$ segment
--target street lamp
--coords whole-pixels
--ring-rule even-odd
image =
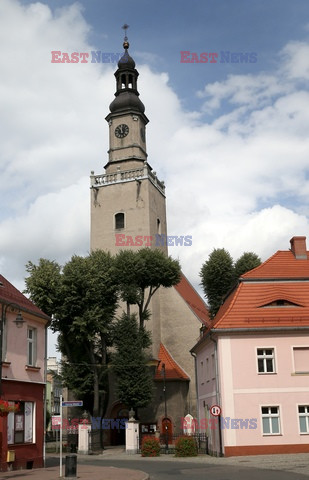
[[[165,427],[165,446],[167,452],[168,450],[168,435],[167,416],[167,408],[166,389],[166,380],[165,363],[162,364],[163,380],[163,384],[164,402],[164,407],[165,423],[164,421]]]
[[[15,320],[14,321],[14,322],[18,328],[21,328],[23,324],[25,321],[22,316],[20,306],[12,302],[10,303],[5,303],[0,301],[2,305],[2,311],[0,327],[0,399],[2,395],[2,366],[3,362],[2,358],[3,354],[3,340],[4,326],[6,318],[6,313],[8,308],[10,307],[15,308],[19,310]]]

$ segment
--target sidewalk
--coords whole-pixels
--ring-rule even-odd
[[[264,455],[222,458],[205,455],[199,455],[198,457],[176,458],[173,454],[152,458],[144,458],[139,455],[127,455],[122,447],[111,447],[104,450],[103,454],[97,455],[78,455],[78,460],[82,460],[83,464],[77,464],[77,478],[81,480],[149,480],[149,475],[140,470],[136,470],[137,464],[135,463],[140,461],[153,462],[181,462],[196,463],[200,465],[225,465],[228,472],[228,466],[238,466],[262,469],[285,471],[305,475],[309,477],[309,454]],[[59,466],[42,469],[22,470],[0,473],[0,480],[59,480],[60,472]],[[134,461],[134,469],[123,468],[92,465],[96,460],[112,462],[116,465],[118,461],[122,460],[129,461]],[[63,479],[65,474],[65,456],[63,462]],[[55,457],[55,454],[47,454],[47,457]]]
[[[137,470],[117,468],[115,467],[109,467],[86,465],[77,464],[77,479],[86,480],[149,480],[149,475],[144,472]],[[60,468],[59,467],[51,467],[43,469],[23,470],[18,470],[2,473],[0,471],[0,480],[13,480],[17,479],[24,480],[59,480],[60,474]],[[63,479],[65,474],[65,467],[63,464]]]

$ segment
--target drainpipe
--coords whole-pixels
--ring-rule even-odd
[[[213,338],[211,332],[209,336],[209,337],[212,342],[214,343],[215,351],[215,367],[216,387],[216,402],[221,408],[221,397],[220,390],[219,373],[218,360],[217,351],[218,347],[217,342],[218,341]],[[219,422],[219,426],[218,424],[219,430],[219,450],[220,448],[219,454],[221,458],[223,455],[222,441],[221,420],[221,416],[220,414],[218,418]]]
[[[195,375],[195,381],[196,399],[197,418],[198,426],[199,424],[199,416],[200,418],[199,411],[199,397],[198,386],[197,367],[197,358],[195,353],[191,351],[190,352],[194,359]]]

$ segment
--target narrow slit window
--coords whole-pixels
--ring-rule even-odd
[[[161,235],[161,224],[160,219],[157,219],[157,234]]]
[[[117,213],[115,216],[115,229],[123,229],[124,227],[124,213]]]

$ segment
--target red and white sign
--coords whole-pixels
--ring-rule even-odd
[[[211,415],[215,416],[219,416],[221,413],[221,407],[217,405],[214,405],[210,407],[210,411]]]
[[[57,416],[52,416],[51,421],[52,419],[52,430],[59,430],[61,426],[61,416],[59,415]]]

